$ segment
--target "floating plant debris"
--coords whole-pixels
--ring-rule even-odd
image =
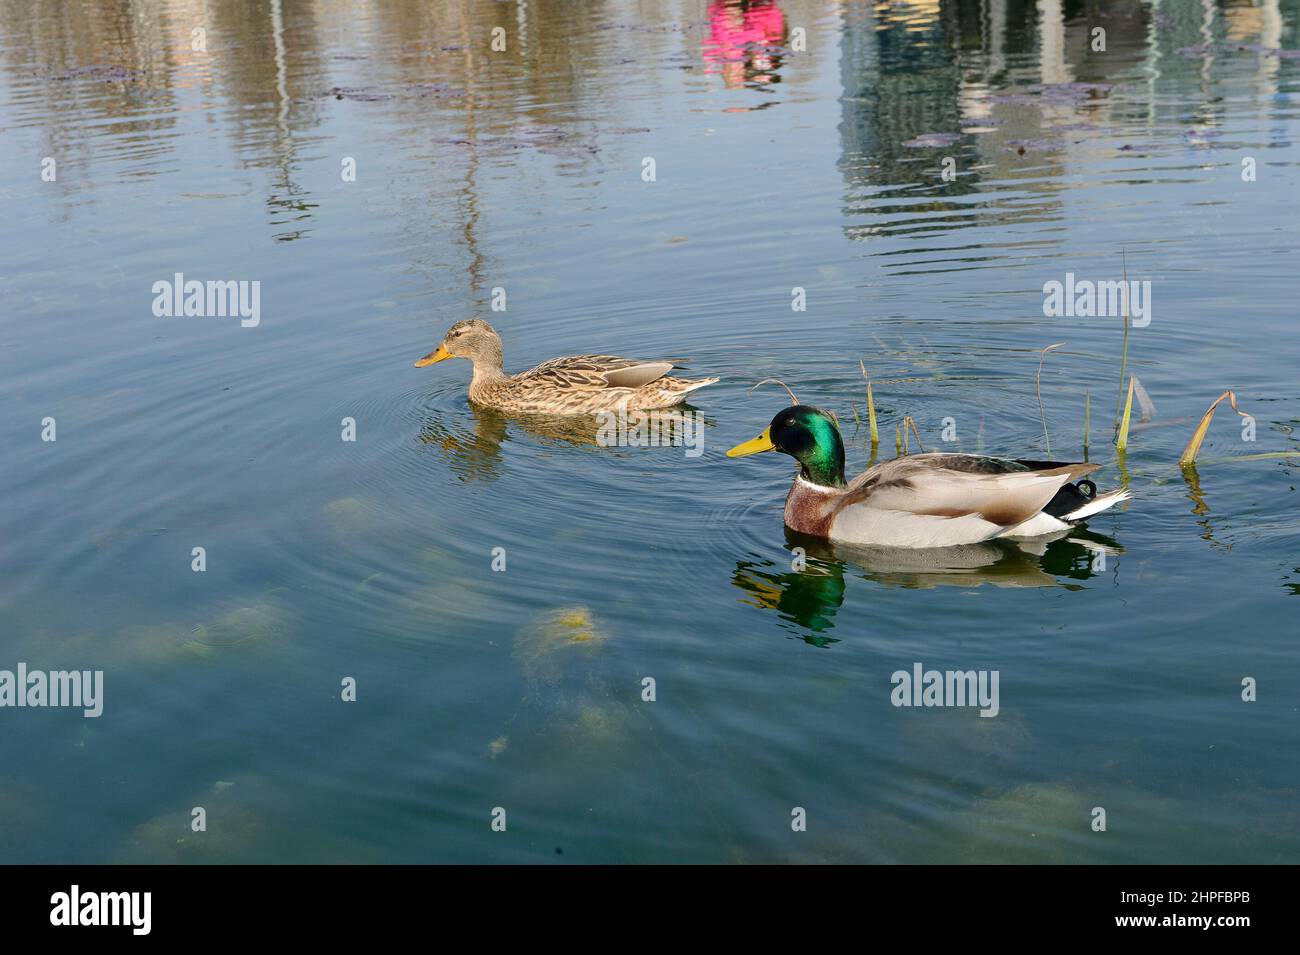
[[[612,30],[620,30],[641,33],[666,34],[692,31],[700,25],[691,23],[683,24],[671,24],[663,25],[606,23],[596,25],[594,29],[603,31]]]
[[[914,148],[928,148],[948,146],[956,142],[960,138],[958,134],[948,133],[925,133],[902,143],[903,146]]]
[[[1025,91],[1041,94],[1044,98],[1059,99],[1088,99],[1097,98],[1113,90],[1113,84],[1100,83],[1072,82],[1055,84],[1035,84],[1024,87]]]
[[[1080,106],[1089,102],[1102,99],[1114,88],[1113,84],[1073,82],[1056,84],[1036,84],[1020,87],[1013,91],[989,96],[988,102],[996,104],[1032,106],[1040,106],[1044,104],[1069,105]]]
[[[1016,140],[1008,141],[1007,147],[1021,155],[1027,152],[1047,152],[1063,149],[1066,145],[1065,141],[1058,139],[1032,139],[1030,140]]]
[[[409,85],[403,88],[405,92],[414,94],[419,97],[462,97],[466,95],[465,90],[453,87],[444,83],[420,83]]]
[[[78,79],[102,80],[108,82],[118,82],[122,83],[133,82],[142,75],[144,71],[116,65],[89,65],[87,66],[71,68],[51,75],[50,78],[57,81],[64,81]]]
[[[1018,93],[1004,93],[989,97],[989,102],[997,104],[1022,105],[1036,105],[1041,102],[1040,98],[1028,94]]]
[[[393,98],[393,94],[380,93],[370,89],[362,88],[333,87],[325,95],[332,96],[338,100],[348,100],[364,102],[372,102],[388,100]]]
[[[347,100],[361,102],[381,102],[398,98],[398,94],[367,87],[355,88],[337,86],[320,95],[341,100]],[[456,88],[444,83],[417,83],[402,87],[400,92],[404,98],[451,98],[462,97],[466,95],[463,89]]]
[[[1179,48],[1175,51],[1179,55],[1193,58],[1235,53],[1248,53],[1285,59],[1300,59],[1300,50],[1267,47],[1257,44],[1234,44],[1212,43],[1208,42]]]
[[[469,147],[487,155],[499,155],[527,149],[534,149],[562,156],[581,156],[599,153],[599,147],[579,140],[576,135],[557,126],[539,125],[532,127],[526,127],[516,134],[504,136],[486,136],[472,141],[463,137],[439,140],[453,145]]]

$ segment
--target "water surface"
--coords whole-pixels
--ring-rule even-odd
[[[0,245],[3,255],[0,667],[104,669],[105,713],[0,709],[0,860],[14,862],[467,862],[870,861],[1293,862],[1300,858],[1296,632],[1300,571],[1296,460],[1241,456],[1300,450],[1295,323],[1300,106],[1300,3],[716,2],[33,2],[0,1]],[[871,459],[859,358],[872,376],[887,458],[902,415],[913,416],[925,446],[1043,458],[1049,453],[1036,388],[1041,348],[1059,342],[1043,361],[1040,392],[1053,456],[1077,460],[1087,445],[1100,487],[1128,485],[1134,498],[1069,539],[928,561],[814,550],[798,572],[779,515],[791,474],[788,458],[724,459],[724,449],[758,432],[786,400],[771,375],[842,420],[854,473]],[[699,394],[705,450],[594,447],[470,408],[463,362],[412,369],[451,323],[476,314],[500,328],[510,369],[585,350],[688,359],[693,373],[724,379]],[[1129,362],[1155,405],[1119,457],[1112,443],[1124,319],[1045,316],[1045,282],[1122,277],[1152,282],[1151,323],[1129,331]],[[891,707],[890,674],[913,666],[1000,671],[1001,713]],[[155,317],[153,283],[186,278],[260,281],[261,319]],[[1175,463],[1199,415],[1227,387],[1257,422],[1253,444],[1225,403],[1193,473]],[[208,810],[208,832],[189,831],[193,806]],[[507,833],[489,829],[494,806],[508,810]],[[790,831],[794,806],[808,810],[808,831]],[[1258,680],[1258,702],[1241,701],[1244,677]],[[357,680],[357,702],[339,700],[344,677]]]

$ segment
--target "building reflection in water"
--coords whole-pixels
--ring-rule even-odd
[[[979,225],[1063,219],[1062,194],[1073,187],[1070,165],[1092,135],[1121,127],[1131,137],[1135,120],[1144,120],[1148,130],[1167,124],[1221,125],[1228,102],[1216,86],[1215,57],[1225,46],[1233,51],[1233,70],[1251,73],[1263,100],[1275,96],[1285,19],[1278,0],[1247,4],[1208,0],[1170,5],[1121,0],[1098,9],[1061,0],[916,0],[887,4],[846,4],[841,8],[842,174],[845,180],[845,233],[856,240],[886,234],[920,236]],[[1185,93],[1188,79],[1199,74],[1202,101],[1188,118]],[[955,159],[956,177],[941,176],[943,158]],[[1104,29],[1105,53],[1093,50],[1096,29]],[[1124,102],[1111,95],[1116,78],[1124,78]]]

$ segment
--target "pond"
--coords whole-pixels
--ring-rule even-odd
[[[1300,608],[1300,414],[1295,306],[1300,155],[1300,1],[1078,4],[1061,0],[538,2],[71,0],[59,5],[0,0],[0,119],[3,269],[0,669],[102,671],[102,710],[0,706],[0,862],[1295,862],[1300,856],[1297,612]],[[755,436],[790,399],[771,377],[839,419],[851,474],[894,456],[905,415],[924,448],[1098,463],[1097,488],[1128,488],[1131,498],[1060,538],[934,554],[817,547],[782,528],[792,463],[778,454],[728,460],[725,449]],[[690,396],[701,429],[693,446],[605,447],[552,422],[504,417],[469,404],[465,361],[413,368],[455,322],[474,316],[500,330],[508,371],[583,352],[676,360],[715,383]],[[893,673],[997,672],[997,707],[895,705]],[[1222,402],[1193,469],[1178,460],[1208,405],[1229,388],[1244,419]],[[1114,443],[1129,374],[1137,378],[1126,451]],[[1132,282],[1140,315],[1115,308],[1116,282]],[[870,376],[881,441],[870,446],[865,373]]]

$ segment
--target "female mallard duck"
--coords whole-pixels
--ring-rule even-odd
[[[474,369],[467,396],[474,403],[509,414],[589,414],[605,411],[637,412],[669,407],[681,403],[690,392],[716,382],[718,378],[690,380],[665,376],[675,365],[669,361],[641,361],[606,355],[582,355],[554,359],[522,373],[508,377],[504,371],[501,339],[493,327],[483,320],[471,319],[454,324],[436,350],[415,362],[415,367],[423,367],[453,357],[470,359]]]
[[[784,521],[791,529],[815,537],[848,543],[916,548],[969,544],[1000,537],[1031,538],[1059,531],[1130,497],[1125,489],[1098,494],[1091,481],[1071,482],[1097,469],[1097,464],[1020,461],[963,453],[920,453],[877,464],[847,484],[844,478],[844,447],[834,418],[817,408],[797,405],[782,410],[759,436],[727,451],[729,458],[776,450],[793,456],[800,466],[785,505]]]

